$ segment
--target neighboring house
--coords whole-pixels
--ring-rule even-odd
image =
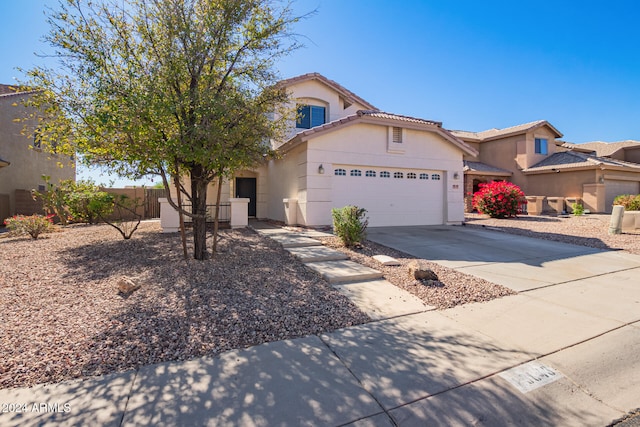
[[[465,209],[471,211],[471,194],[477,190],[480,183],[495,180],[505,180],[515,183],[529,196],[544,196],[548,201],[553,200],[555,205],[545,205],[542,209],[559,211],[569,208],[572,201],[581,201],[585,207],[593,212],[611,212],[612,200],[619,194],[631,193],[636,194],[640,191],[640,164],[635,162],[640,156],[640,144],[629,140],[616,145],[602,143],[580,144],[568,144],[558,140],[563,135],[547,121],[542,120],[504,129],[493,129],[483,132],[451,131],[456,136],[480,152],[477,156],[465,156]]]
[[[249,215],[301,225],[319,226],[332,224],[331,209],[351,204],[366,208],[370,226],[405,225],[428,225],[464,222],[463,183],[463,156],[478,156],[477,151],[447,130],[438,122],[383,112],[337,83],[317,73],[311,73],[282,81],[296,103],[298,118],[291,125],[287,140],[272,142],[280,156],[253,170],[241,171],[223,187],[223,203],[231,197],[250,198]],[[215,189],[211,187],[207,198],[214,200]]]
[[[55,183],[63,179],[75,179],[75,169],[72,161],[67,157],[57,155],[44,152],[39,147],[37,141],[22,135],[23,123],[13,121],[26,117],[25,111],[20,103],[29,93],[15,93],[9,85],[0,85],[0,224],[5,218],[18,213],[32,213],[30,212],[21,212],[16,203],[16,190],[44,189],[42,176],[47,175],[51,177],[51,182]]]

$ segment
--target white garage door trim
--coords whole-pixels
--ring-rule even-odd
[[[444,224],[444,172],[439,170],[386,168],[346,165],[334,165],[334,173],[332,185],[332,207],[340,207],[348,205],[355,205],[366,209],[369,220],[369,226],[434,225]]]

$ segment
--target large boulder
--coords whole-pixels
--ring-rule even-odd
[[[438,276],[434,271],[430,269],[427,262],[423,260],[413,260],[408,264],[409,272],[410,277],[412,277],[417,280],[438,281]]]

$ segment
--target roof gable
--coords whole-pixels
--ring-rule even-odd
[[[613,142],[607,143],[609,142],[596,141],[579,144],[572,144],[572,148],[576,148],[594,151],[597,156],[610,156],[621,150],[640,147],[640,141],[627,140],[625,141]]]
[[[314,72],[279,81],[277,85],[287,87],[300,83],[313,80],[320,82],[329,87],[338,93],[347,101],[351,103],[358,103],[364,106],[366,109],[377,110],[377,108],[365,100],[336,82],[325,77],[317,72]]]
[[[462,139],[477,142],[484,142],[507,137],[515,135],[527,133],[536,129],[547,126],[557,138],[564,136],[555,127],[545,120],[540,120],[501,129],[494,128],[480,132],[474,132],[455,130],[451,131],[453,134]]]
[[[358,123],[367,123],[385,126],[393,126],[409,129],[426,131],[436,133],[460,149],[465,153],[472,156],[477,156],[478,152],[473,148],[450,132],[442,127],[440,122],[383,112],[376,110],[359,110],[357,113],[298,133],[292,138],[279,147],[277,150],[285,152],[301,143],[327,133],[332,132],[344,127]]]

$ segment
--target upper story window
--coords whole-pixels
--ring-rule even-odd
[[[310,128],[322,125],[326,122],[326,111],[325,107],[309,105],[299,105],[297,108],[297,115],[296,128],[310,129]]]
[[[537,154],[541,154],[545,155],[548,154],[548,143],[547,139],[541,138],[535,138],[535,153]]]

